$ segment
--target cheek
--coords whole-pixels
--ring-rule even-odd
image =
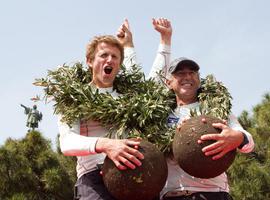
[[[119,71],[120,69],[120,63],[118,63],[119,64],[116,64],[115,71],[116,75]]]
[[[169,89],[177,90],[179,86],[179,84],[177,80],[175,80],[171,82],[170,86],[171,88]]]
[[[119,72],[119,68],[115,70],[114,73],[115,77]]]
[[[116,65],[119,71],[121,64],[120,60],[118,60],[117,62],[116,60]]]
[[[95,60],[95,62],[93,62],[92,69],[95,71],[100,71],[98,70],[102,69],[102,62],[99,60]]]
[[[198,88],[200,88],[201,84],[200,80],[198,79],[196,82]]]

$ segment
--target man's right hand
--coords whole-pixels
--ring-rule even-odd
[[[117,35],[117,37],[119,41],[123,46],[124,47],[134,47],[132,35],[132,33],[130,29],[129,23],[127,19],[125,19],[123,23],[119,28],[116,35]]]
[[[169,20],[165,18],[161,18],[155,19],[153,17],[152,22],[153,26],[155,30],[161,34],[161,44],[170,45],[171,45],[172,29],[172,28],[171,24]]]
[[[127,169],[127,167],[133,169],[134,169],[142,164],[140,160],[144,159],[144,157],[142,153],[138,151],[135,147],[140,145],[140,140],[142,139],[123,139],[121,140],[119,139],[99,138],[96,144],[96,152],[99,153],[105,153],[114,163],[118,169],[123,170]]]

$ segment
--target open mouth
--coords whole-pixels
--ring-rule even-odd
[[[107,66],[104,68],[104,72],[107,74],[111,74],[113,68],[111,66]]]

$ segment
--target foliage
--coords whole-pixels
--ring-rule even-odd
[[[53,98],[54,102],[55,113],[62,115],[64,121],[70,125],[77,119],[88,119],[100,121],[106,126],[111,126],[111,131],[108,137],[125,138],[134,137],[138,136],[155,144],[163,152],[167,150],[172,140],[172,131],[168,131],[166,123],[168,115],[175,104],[175,95],[167,89],[164,85],[159,84],[152,80],[145,80],[144,76],[139,66],[134,65],[131,70],[128,71],[124,68],[116,78],[114,83],[114,87],[121,95],[116,99],[109,94],[103,94],[99,93],[94,86],[89,85],[91,74],[85,69],[81,63],[75,63],[72,67],[64,65],[53,71],[49,71],[46,78],[39,79],[33,84],[44,87],[45,99]]]
[[[44,199],[53,200],[72,199],[72,189],[75,179],[74,174],[68,173],[66,169],[67,166],[63,165],[67,163],[62,162],[63,156],[53,151],[49,141],[42,137],[41,133],[35,131],[28,132],[24,139],[18,140],[8,139],[0,149],[0,174],[1,178],[0,187],[0,199],[7,200],[27,200],[25,199],[37,200]],[[75,166],[75,164],[72,160],[72,165]],[[74,166],[72,171],[75,171]]]
[[[254,152],[247,154],[239,154],[233,164],[230,168],[228,173],[230,180],[231,189],[231,193],[235,200],[261,200],[270,199],[270,132],[270,101],[269,94],[266,94],[263,99],[261,103],[254,107],[252,116],[251,117],[247,111],[243,111],[239,118],[239,120],[242,124],[253,136],[255,143],[255,148]]]
[[[201,78],[201,86],[198,97],[200,104],[200,111],[199,113],[195,111],[191,111],[191,116],[204,115],[209,115],[222,119],[227,119],[231,111],[232,103],[231,105],[231,100],[232,98],[229,92],[225,86],[220,82],[216,81],[213,75],[209,75],[205,78]]]
[[[46,78],[37,79],[34,85],[43,86],[46,100],[51,98],[56,102],[54,103],[55,113],[62,115],[64,121],[70,125],[77,119],[88,119],[100,121],[106,126],[111,126],[111,131],[108,137],[125,138],[134,137],[138,136],[155,144],[161,151],[165,152],[169,150],[174,134],[174,130],[167,127],[167,122],[168,115],[176,104],[175,99],[175,95],[162,84],[157,83],[151,79],[146,81],[140,67],[135,65],[129,71],[123,66],[121,72],[116,78],[114,82],[114,88],[122,95],[116,99],[108,94],[100,94],[93,85],[89,85],[91,78],[89,71],[85,69],[81,63],[75,63],[72,67],[64,65],[53,71],[48,71]],[[213,75],[209,75],[204,79],[202,79],[202,86],[198,97],[201,104],[201,114],[209,114],[226,120],[231,108],[231,96],[225,87],[214,79]]]

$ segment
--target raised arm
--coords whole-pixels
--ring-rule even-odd
[[[19,105],[25,109],[28,109],[28,107],[27,107],[22,104]]]
[[[22,104],[19,105],[25,109],[24,113],[25,111],[25,114],[28,114],[30,110],[30,108],[25,106]]]
[[[123,64],[127,69],[131,69],[131,67],[137,63],[136,53],[134,47],[132,34],[129,23],[127,19],[125,19],[123,23],[119,28],[116,35],[120,43],[123,45],[124,49],[124,57]]]
[[[160,44],[159,46],[157,55],[155,59],[152,67],[149,74],[149,78],[155,78],[158,82],[159,78],[157,74],[157,73],[161,71],[163,76],[166,77],[170,60],[171,50],[171,42],[172,32],[172,28],[171,24],[169,20],[164,18],[160,18],[156,19],[152,19],[152,23],[155,30],[159,33],[160,33]]]

